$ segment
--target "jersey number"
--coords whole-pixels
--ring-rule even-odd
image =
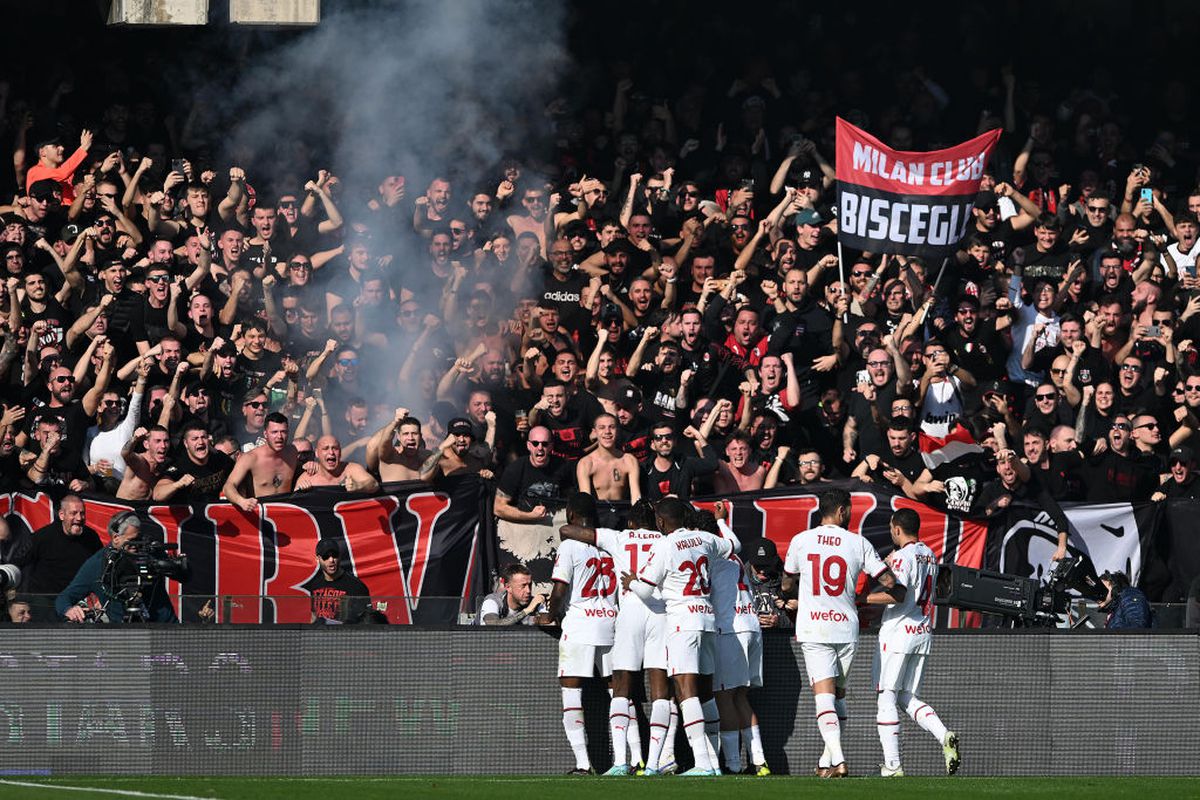
[[[652,545],[648,543],[641,544],[633,543],[629,543],[625,546],[628,556],[630,568],[630,572],[636,577],[639,572],[639,548],[641,553],[646,553],[650,551]]]
[[[684,596],[706,596],[710,593],[709,574],[709,562],[707,556],[702,556],[695,561],[685,561],[680,564],[680,571],[688,573],[688,581],[683,591]]]
[[[933,608],[933,575],[928,575],[923,583],[921,591],[918,597],[917,604],[924,616],[928,617],[932,614]]]
[[[611,557],[606,556],[601,558],[591,558],[587,560],[586,566],[591,572],[581,591],[582,597],[587,598],[613,595],[617,584],[613,562]],[[597,581],[602,581],[598,588]]]
[[[845,592],[848,571],[846,561],[841,557],[836,555],[825,558],[823,566],[820,554],[813,553],[806,556],[811,565],[812,581],[812,596],[818,596],[823,593],[828,596],[840,596]]]

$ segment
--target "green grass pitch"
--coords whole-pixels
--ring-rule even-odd
[[[736,776],[703,779],[661,778],[586,778],[519,776],[442,777],[438,776],[318,778],[309,779],[242,777],[86,777],[66,776],[51,778],[13,776],[0,778],[0,797],[9,800],[46,800],[50,798],[133,798],[171,800],[301,800],[345,797],[360,800],[407,798],[477,798],[485,796],[568,797],[572,800],[610,800],[615,792],[646,792],[652,798],[720,798],[727,800],[731,792],[743,797],[793,799],[799,796],[933,800],[937,798],[1008,798],[1051,797],[1057,800],[1180,798],[1200,796],[1200,778],[1077,777],[1073,778],[857,778],[826,782],[812,777],[781,777],[759,778]],[[619,786],[633,781],[637,786]]]

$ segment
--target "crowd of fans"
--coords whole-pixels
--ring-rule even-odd
[[[0,422],[0,490],[100,493],[124,500],[205,501],[224,496],[252,513],[261,497],[322,487],[371,492],[383,483],[477,473],[496,485],[496,516],[513,523],[547,522],[577,486],[611,501],[743,491],[856,477],[950,510],[984,517],[1013,501],[1033,496],[1060,518],[1056,501],[1195,497],[1193,436],[1200,427],[1200,198],[1196,156],[1182,133],[1166,126],[1149,141],[1133,141],[1103,96],[1074,96],[1050,113],[1023,104],[1011,70],[981,78],[998,112],[979,117],[978,130],[1003,126],[1008,147],[986,174],[966,239],[946,262],[846,251],[839,264],[831,110],[802,111],[805,88],[750,69],[730,85],[662,100],[622,77],[604,110],[550,104],[542,121],[557,133],[552,152],[515,153],[480,174],[399,175],[380,165],[374,185],[349,185],[310,157],[258,164],[219,162],[169,132],[151,104],[108,97],[98,118],[70,127],[62,96],[29,98],[0,83],[0,105],[13,123],[16,186],[0,213],[3,412]],[[948,138],[937,128],[947,91],[918,70],[900,82],[910,115],[856,120],[900,149],[920,149]],[[955,438],[983,446],[953,461],[921,457]]]

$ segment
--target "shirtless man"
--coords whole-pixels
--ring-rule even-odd
[[[248,513],[253,513],[257,510],[260,498],[292,491],[297,465],[298,452],[289,442],[289,422],[285,416],[276,411],[266,416],[264,431],[265,443],[246,452],[239,458],[223,488],[223,492],[229,501]],[[249,474],[251,478],[253,496],[244,496],[238,488]]]
[[[304,474],[296,481],[296,489],[302,491],[321,486],[340,486],[348,492],[375,492],[379,487],[379,482],[360,465],[341,460],[341,445],[337,438],[331,435],[319,437],[315,446],[317,470],[314,474]]]
[[[148,430],[142,427],[135,430],[132,438],[122,450],[122,457],[126,464],[126,469],[116,495],[117,499],[132,500],[151,500],[154,485],[163,478],[170,443],[168,431],[160,425],[154,425]],[[145,443],[145,452],[139,452],[143,443]]]
[[[382,482],[391,482],[420,480],[420,466],[432,453],[424,448],[420,420],[410,416],[407,408],[397,408],[393,419],[377,432],[368,444],[366,459],[368,468],[378,473]],[[395,446],[398,431],[399,449]]]
[[[433,482],[440,474],[448,476],[463,472],[475,472],[485,479],[491,479],[494,475],[480,458],[469,452],[474,439],[473,429],[469,420],[459,417],[451,420],[447,426],[448,434],[437,450],[428,456],[420,468],[420,479],[427,482]]]
[[[785,447],[778,448],[783,452],[769,468],[762,462],[750,463],[752,448],[749,436],[745,432],[737,431],[729,437],[725,450],[728,461],[719,461],[717,474],[714,480],[714,491],[718,494],[729,494],[775,487],[778,478],[779,470],[789,450]]]
[[[592,494],[599,500],[637,502],[640,498],[640,465],[633,454],[624,453],[617,444],[617,418],[607,413],[596,417],[593,430],[597,444],[597,449],[580,459],[576,466],[577,483],[580,491]]]

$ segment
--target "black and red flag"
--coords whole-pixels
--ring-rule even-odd
[[[839,243],[847,247],[868,252],[938,257],[951,254],[965,234],[972,219],[971,211],[988,158],[1000,135],[999,128],[948,149],[924,153],[893,150],[869,134],[840,118],[836,122],[836,163]]]

